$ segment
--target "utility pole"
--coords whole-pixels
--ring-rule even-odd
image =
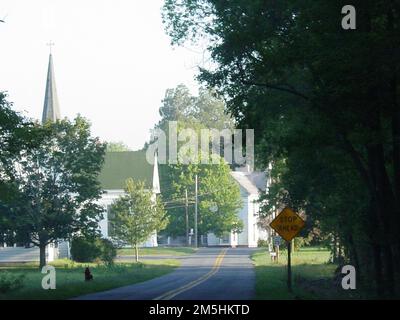
[[[186,241],[188,246],[190,246],[189,239],[189,225],[188,208],[188,196],[187,187],[185,190],[185,213],[186,231]]]
[[[195,212],[194,223],[195,243],[195,248],[199,247],[198,246],[198,224],[197,226],[198,220],[197,222],[198,216],[198,176],[196,173],[195,178]]]

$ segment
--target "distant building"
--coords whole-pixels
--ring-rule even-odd
[[[261,193],[265,193],[267,188],[267,178],[265,172],[253,172],[247,167],[242,167],[231,172],[231,175],[239,186],[242,202],[242,206],[238,213],[239,218],[243,223],[243,229],[241,233],[227,233],[221,238],[216,237],[213,233],[207,234],[207,242],[208,246],[234,246],[257,247],[258,243],[258,240],[268,240],[268,233],[258,225],[259,219],[259,213],[260,205],[258,201]]]
[[[113,240],[113,227],[111,222],[113,215],[111,208],[112,203],[125,193],[124,189],[125,185],[125,181],[129,178],[144,181],[145,185],[147,191],[152,192],[152,197],[155,201],[156,196],[160,193],[160,188],[157,157],[155,154],[154,165],[149,164],[147,160],[145,151],[127,151],[125,152],[107,152],[102,170],[99,176],[99,180],[103,189],[104,193],[98,202],[103,208],[103,218],[99,223],[99,230],[103,238],[107,238]],[[70,257],[69,248],[69,243],[65,241],[58,243],[58,258]],[[140,246],[145,247],[157,247],[157,233],[155,232]]]
[[[100,223],[100,229],[103,237],[109,238],[113,236],[112,224],[109,219],[112,217],[111,204],[122,195],[124,194],[125,180],[131,178],[144,181],[147,190],[152,193],[153,199],[155,200],[156,195],[160,193],[160,188],[157,157],[155,154],[154,165],[149,164],[147,160],[145,151],[130,151],[128,152],[110,152],[106,153],[104,165],[99,177],[99,180],[105,193],[99,202],[104,208],[104,218]],[[151,247],[157,246],[157,236],[155,232],[142,246]]]

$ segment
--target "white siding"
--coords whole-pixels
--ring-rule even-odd
[[[243,227],[242,232],[236,235],[231,233],[230,238],[229,245],[234,246],[239,245],[237,246],[257,247],[259,238],[260,239],[268,240],[268,233],[264,230],[260,229],[258,225],[259,208],[260,206],[258,202],[259,196],[258,188],[254,182],[247,179],[244,173],[234,173],[232,175],[239,184],[242,202],[242,207],[238,212],[238,216],[243,223]],[[207,236],[209,246],[222,245],[227,245],[221,239],[217,238],[214,234],[210,233]],[[256,173],[259,180],[265,180],[265,174]]]
[[[40,257],[39,252],[39,248],[37,247],[28,248],[20,247],[0,247],[0,263],[9,262],[38,262]],[[56,255],[57,251],[52,244],[46,247],[46,254],[48,262],[55,261],[53,260],[58,257]]]
[[[62,259],[63,258],[70,258],[70,245],[68,241],[62,241],[58,243],[58,258]]]
[[[247,246],[248,244],[249,225],[248,216],[248,211],[249,207],[248,196],[243,191],[242,193],[242,201],[243,205],[239,212],[239,216],[243,223],[243,227],[242,232],[238,234],[238,240],[237,242],[239,246]]]

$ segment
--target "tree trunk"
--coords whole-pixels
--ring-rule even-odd
[[[363,270],[361,270],[359,260],[357,249],[352,236],[351,233],[348,238],[349,246],[349,255],[352,263],[357,271],[357,276],[358,280],[361,280],[362,278]]]
[[[395,289],[394,263],[392,251],[392,247],[396,239],[398,239],[397,217],[395,215],[396,207],[395,194],[386,168],[384,147],[381,142],[383,133],[382,134],[381,118],[379,109],[371,110],[368,124],[373,135],[373,142],[367,146],[368,166],[371,176],[372,183],[374,187],[374,191],[371,195],[373,207],[376,211],[376,215],[379,223],[382,227],[381,240],[385,271],[389,293],[394,293]],[[372,101],[377,101],[376,95],[376,91],[370,96]]]
[[[394,198],[395,196],[395,220],[397,233],[400,233],[400,106],[399,102],[400,92],[398,84],[398,62],[394,59],[389,61],[390,69],[392,72],[390,80],[390,92],[393,111],[392,118],[392,124],[393,164]],[[399,13],[399,7],[395,7],[394,1],[391,1],[388,7],[388,30],[393,39],[396,39],[396,33],[394,21],[395,21],[395,12]],[[395,269],[400,275],[400,243],[398,239],[397,243],[392,246],[395,264]],[[394,56],[396,51],[400,48],[397,42],[392,42],[391,47],[392,55]]]
[[[396,201],[397,208],[397,213],[399,213],[400,207],[400,106],[398,100],[400,94],[400,90],[398,90],[398,83],[397,68],[398,66],[395,59],[389,60],[390,68],[392,71],[389,84],[392,108],[393,108],[392,121],[393,164],[394,184],[395,185],[394,189]],[[398,9],[394,7],[394,1],[391,1],[388,7],[388,30],[391,36],[395,39],[394,12]],[[391,52],[393,56],[397,50],[396,45],[397,42],[392,42],[391,47]],[[400,12],[397,12],[398,15]]]
[[[373,178],[373,183],[375,187],[375,192],[373,196],[373,201],[374,207],[377,213],[378,221],[382,227],[381,239],[383,256],[384,262],[386,279],[388,291],[392,294],[395,290],[394,276],[393,257],[391,249],[393,243],[392,239],[396,238],[396,231],[394,218],[395,204],[393,190],[392,190],[385,166],[383,148],[379,143],[368,147],[368,157],[370,170]]]
[[[395,193],[398,207],[400,207],[400,110],[396,110],[393,115],[392,120],[392,127],[393,149],[393,169],[394,175]],[[397,102],[395,108],[398,109]]]
[[[333,234],[333,252],[332,263],[337,263],[337,239],[336,234],[337,233]]]
[[[378,297],[382,297],[384,292],[383,287],[382,271],[381,254],[381,250],[379,245],[378,244],[374,244],[373,248],[374,260],[375,281],[376,291]]]
[[[396,89],[397,86],[395,78],[392,85],[393,95],[393,102],[395,110],[392,119],[392,127],[393,149],[393,179],[394,183],[395,203],[395,220],[397,229],[397,233],[400,233],[400,113],[399,106],[396,99],[397,94]],[[394,251],[395,269],[399,275],[400,273],[400,243],[398,240],[394,247]]]
[[[135,245],[135,261],[138,262],[139,260],[139,251],[138,253],[139,249],[138,251],[138,245]]]
[[[383,246],[382,249],[385,264],[386,276],[386,283],[385,287],[387,288],[387,292],[388,292],[391,298],[395,295],[395,281],[393,263],[393,257],[391,247],[389,244]]]
[[[39,248],[40,252],[40,271],[46,264],[46,245],[40,244]]]
[[[368,93],[370,105],[367,121],[369,129],[372,134],[372,139],[370,144],[366,146],[368,161],[368,169],[370,173],[373,189],[371,196],[378,221],[383,231],[380,235],[380,243],[385,270],[388,288],[390,293],[395,292],[394,273],[394,263],[392,249],[397,243],[399,229],[398,224],[396,197],[396,178],[394,179],[395,186],[393,187],[386,168],[385,155],[385,150],[381,141],[385,141],[381,123],[381,114],[380,112],[382,101],[378,93],[385,89],[385,83],[370,86]],[[372,31],[371,15],[366,7],[366,23],[364,24],[368,33]],[[389,29],[393,29],[393,16],[390,7],[388,17]],[[397,90],[392,85],[396,86],[396,78],[389,79],[393,90]],[[394,150],[393,158],[394,166],[397,166],[396,161],[397,151]],[[393,138],[396,138],[396,124],[392,129]],[[393,101],[395,107],[397,97],[393,94]],[[391,66],[394,74],[396,69]],[[392,147],[396,148],[396,141]],[[383,285],[380,281],[377,285]],[[395,171],[395,176],[399,173]],[[371,65],[372,69],[375,67]]]

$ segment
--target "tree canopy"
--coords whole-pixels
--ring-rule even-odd
[[[199,196],[199,217],[198,226],[199,236],[212,232],[221,237],[225,232],[240,231],[242,225],[237,215],[238,210],[242,206],[239,187],[230,175],[230,166],[217,155],[218,159],[215,164],[211,164],[211,157],[207,154],[210,164],[200,164],[195,161],[185,162],[181,159],[175,164],[160,165],[160,180],[162,192],[169,218],[169,224],[163,232],[173,236],[183,236],[186,232],[186,192],[188,196],[188,211],[189,229],[194,227],[194,209],[195,175],[198,174]],[[234,122],[230,115],[226,113],[224,101],[216,96],[214,90],[200,89],[198,96],[193,96],[185,85],[180,85],[175,88],[167,90],[160,109],[161,119],[154,129],[162,129],[166,134],[168,146],[169,142],[169,125],[170,121],[176,121],[178,134],[186,129],[191,129],[200,138],[200,129],[215,129],[220,131],[224,129],[234,129]],[[189,157],[194,155],[192,149],[181,152]],[[185,141],[178,141],[178,149],[185,144]],[[199,159],[202,151],[198,151],[197,161]],[[199,145],[201,141],[196,141]]]
[[[112,206],[112,236],[116,239],[128,243],[134,247],[136,251],[136,262],[139,258],[138,253],[138,247],[147,240],[152,234],[165,228],[168,222],[162,202],[159,198],[153,198],[153,194],[148,190],[146,190],[144,182],[140,181],[136,181],[131,178],[126,180],[125,194],[115,201]]]
[[[240,126],[255,129],[257,159],[259,164],[266,168],[273,163],[273,184],[268,195],[269,207],[288,204],[299,210],[304,210],[310,220],[320,222],[323,230],[334,238],[344,250],[338,254],[356,266],[364,279],[374,278],[378,294],[382,295],[384,290],[393,295],[400,270],[400,86],[399,80],[400,56],[400,4],[399,0],[387,1],[358,0],[352,3],[357,13],[357,30],[344,30],[341,26],[343,1],[290,0],[286,1],[258,0],[254,1],[236,0],[166,0],[163,11],[164,23],[174,45],[205,38],[209,41],[208,50],[216,68],[201,71],[199,80],[213,88],[227,100],[227,108]]]
[[[219,164],[185,164],[170,165],[168,174],[164,179],[171,182],[170,187],[166,192],[170,197],[169,203],[167,207],[170,217],[170,223],[164,232],[176,236],[185,234],[185,193],[188,192],[189,212],[189,225],[193,227],[194,223],[195,179],[196,174],[198,177],[198,199],[199,205],[198,210],[198,230],[200,235],[205,235],[211,232],[221,238],[225,232],[241,232],[243,225],[238,216],[238,210],[243,206],[239,187],[230,174],[230,168],[222,158]]]
[[[14,165],[14,163],[20,160],[22,150],[29,150],[40,144],[45,138],[45,130],[36,130],[34,123],[12,109],[13,104],[7,100],[7,94],[4,92],[0,92],[0,222],[0,242],[6,242],[13,243],[20,240],[20,237],[13,232],[12,222],[9,218],[14,200],[18,190],[18,184],[15,184],[14,177],[6,174],[6,170]]]
[[[116,142],[107,142],[107,146],[106,151],[109,152],[117,152],[132,151],[124,142],[120,141]]]
[[[102,166],[105,147],[97,138],[91,137],[89,123],[79,116],[72,122],[64,120],[53,123],[48,121],[45,125],[34,124],[30,129],[34,136],[44,137],[35,147],[21,149],[15,158],[16,162],[3,164],[1,174],[6,182],[14,191],[13,196],[4,201],[9,209],[4,216],[9,223],[11,230],[21,237],[21,241],[34,244],[40,248],[40,267],[46,264],[45,246],[61,239],[69,239],[73,234],[94,235],[98,230],[98,222],[101,218],[103,209],[96,202],[101,197],[102,191],[97,178]]]

